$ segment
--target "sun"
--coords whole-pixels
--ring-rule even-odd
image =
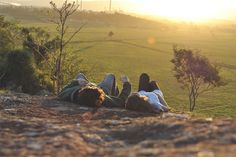
[[[229,10],[230,7],[235,7],[236,9],[236,1],[230,0],[129,0],[132,1],[135,6],[134,8],[141,13],[151,15],[161,16],[166,17],[177,20],[196,21],[206,21],[211,19],[215,19],[224,18]]]

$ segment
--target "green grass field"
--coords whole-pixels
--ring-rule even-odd
[[[196,108],[194,112],[199,115],[210,116],[236,116],[236,61],[236,28],[232,27],[220,26],[210,28],[205,26],[184,26],[165,23],[162,27],[157,26],[147,27],[145,25],[131,26],[127,21],[121,25],[111,24],[103,24],[99,23],[99,26],[92,22],[88,23],[76,37],[71,44],[71,48],[79,53],[84,60],[83,65],[88,70],[88,78],[97,83],[101,81],[106,73],[113,73],[118,77],[124,74],[128,75],[133,85],[133,91],[137,91],[138,79],[139,75],[143,72],[150,73],[152,80],[157,80],[164,93],[167,102],[174,110],[188,112],[188,101],[187,93],[180,88],[176,80],[173,76],[172,65],[170,61],[173,57],[173,53],[172,48],[174,44],[188,48],[198,49],[202,55],[206,56],[213,62],[215,62],[222,66],[221,71],[222,76],[228,83],[228,85],[209,92],[199,97]],[[21,24],[28,26],[40,26],[46,28],[52,32],[56,29],[54,25],[38,21],[24,21],[23,16]],[[110,31],[115,32],[112,38],[107,37]],[[73,28],[77,27],[81,24],[73,23]],[[122,84],[118,82],[120,86]]]

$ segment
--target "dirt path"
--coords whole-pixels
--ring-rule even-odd
[[[67,156],[65,157],[74,156],[78,157],[95,156],[107,157],[114,156],[118,157],[155,156],[163,156],[176,157],[180,156],[201,157],[231,157],[235,156],[236,150],[236,119],[230,118],[206,118],[202,119],[198,118],[192,118],[187,115],[175,114],[171,113],[160,115],[143,114],[119,109],[108,109],[104,108],[99,111],[91,121],[82,121],[81,115],[91,109],[84,107],[79,107],[71,103],[63,102],[57,100],[49,97],[30,96],[22,94],[0,94],[0,157],[15,156],[15,157],[36,156],[49,156],[58,157]]]

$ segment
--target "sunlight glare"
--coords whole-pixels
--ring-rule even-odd
[[[178,20],[197,21],[202,21],[211,19],[224,18],[229,13],[229,9],[233,7],[236,8],[236,1],[232,0],[224,0],[226,1],[220,0],[131,0],[135,6],[135,9],[144,14],[161,16],[170,18]]]

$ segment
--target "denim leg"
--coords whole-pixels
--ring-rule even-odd
[[[106,94],[110,96],[114,96],[116,93],[116,83],[115,76],[112,74],[107,74],[102,82],[98,84],[98,88],[99,86],[105,93]]]

